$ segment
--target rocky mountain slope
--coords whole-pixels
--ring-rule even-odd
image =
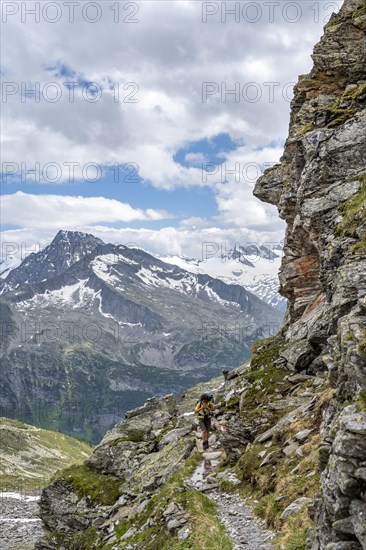
[[[59,275],[65,271],[72,265],[99,247],[104,245],[103,241],[97,238],[92,235],[74,231],[64,231],[60,230],[51,243],[41,250],[32,253],[27,256],[14,267],[10,268],[12,261],[16,261],[11,257],[3,261],[7,268],[0,275],[4,278],[0,283],[0,294],[18,288],[20,284],[28,283],[30,284],[45,281]],[[21,254],[17,253],[18,261]]]
[[[70,232],[60,232],[47,248],[29,257],[5,279],[1,301],[1,330],[0,405],[5,416],[14,417],[42,427],[57,429],[97,442],[125,411],[143,403],[148,396],[180,390],[199,380],[210,378],[225,368],[230,369],[249,356],[251,343],[259,337],[275,333],[282,324],[282,314],[263,302],[240,286],[226,284],[205,274],[193,274],[173,265],[162,262],[142,250],[102,243],[91,236]]]
[[[314,527],[308,546],[314,550],[322,548],[337,549],[366,548],[366,503],[365,499],[366,423],[365,402],[366,370],[366,111],[366,6],[362,0],[346,0],[339,14],[332,17],[326,27],[324,36],[314,50],[314,66],[310,74],[299,78],[292,107],[289,135],[281,164],[267,171],[257,184],[254,193],[259,198],[277,205],[280,215],[287,223],[284,256],[280,273],[281,291],[289,300],[284,367],[327,373],[330,387],[335,389],[335,395],[327,410],[321,430],[321,489],[312,512]]]
[[[271,243],[267,245],[253,243],[242,245],[238,243],[231,249],[221,247],[216,243],[211,243],[205,259],[190,258],[177,255],[153,255],[166,263],[176,265],[187,271],[199,274],[206,274],[224,281],[228,284],[239,284],[269,305],[274,307],[283,313],[286,311],[286,299],[279,294],[278,272],[283,251],[281,244]],[[36,283],[44,281],[63,272],[74,263],[96,248],[106,244],[99,239],[90,234],[85,234],[74,231],[59,231],[53,241],[42,250],[26,255],[26,251],[21,249],[12,252],[12,246],[3,246],[3,256],[0,260],[0,295],[5,292],[16,289],[21,283]],[[26,256],[22,261],[22,255]]]
[[[154,549],[211,547],[230,549],[235,541],[241,549],[249,546],[252,550],[272,550],[271,537],[253,518],[249,507],[242,518],[243,497],[267,523],[279,532],[278,547],[300,549],[305,540],[306,508],[319,486],[318,460],[319,426],[323,412],[331,398],[325,377],[290,373],[273,365],[278,360],[284,345],[283,335],[257,343],[252,360],[226,375],[192,388],[183,395],[149,399],[143,407],[133,410],[107,434],[83,466],[72,467],[58,474],[53,484],[43,491],[40,507],[47,534],[37,545],[37,549],[56,548]],[[192,411],[201,392],[208,389],[214,391],[216,405],[215,430],[210,439],[210,451],[202,454],[202,447]],[[216,508],[215,501],[232,509],[232,516],[240,516],[234,528],[228,514]],[[226,535],[223,523],[227,525],[228,531]]]
[[[365,192],[366,110],[366,9],[363,0],[346,0],[338,15],[332,17],[320,42],[314,48],[314,66],[310,74],[299,79],[292,105],[289,137],[280,164],[268,170],[256,184],[255,195],[276,205],[288,225],[280,277],[281,291],[289,302],[285,327],[275,336],[255,343],[252,360],[225,376],[188,390],[184,395],[149,399],[143,407],[131,411],[104,438],[83,466],[66,470],[42,493],[41,514],[49,535],[37,544],[38,550],[58,548],[153,549],[176,548],[231,548],[238,539],[238,548],[260,548],[252,539],[245,542],[223,532],[223,518],[212,500],[219,489],[226,502],[232,492],[241,497],[277,532],[274,547],[283,550],[366,550],[366,209]],[[217,464],[212,456],[197,454],[200,444],[191,411],[202,388],[215,391],[217,404],[216,431],[211,438],[211,447],[218,449]],[[196,480],[207,462],[211,463],[199,487]]]

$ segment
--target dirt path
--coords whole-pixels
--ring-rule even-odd
[[[232,541],[234,550],[273,550],[272,540],[275,535],[265,527],[263,523],[254,515],[251,508],[245,504],[245,501],[236,493],[230,494],[218,490],[218,485],[220,478],[226,479],[234,484],[239,482],[234,472],[217,472],[217,466],[222,455],[220,448],[213,442],[209,451],[202,453],[203,460],[199,465],[189,481],[189,485],[200,491],[205,492],[209,498],[213,500],[217,505],[221,520],[227,531],[228,535]],[[198,439],[197,446],[199,450],[201,445]]]
[[[222,522],[225,526],[228,534],[232,541],[234,550],[244,549],[249,550],[273,550],[272,539],[275,535],[267,530],[260,520],[254,517],[250,507],[246,506],[243,500],[236,494],[230,494],[214,491],[210,491],[208,496],[217,503]]]

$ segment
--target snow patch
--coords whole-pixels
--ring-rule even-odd
[[[0,492],[0,498],[3,499],[22,500],[20,501],[29,502],[41,500],[39,495],[27,495],[21,494],[17,492]]]
[[[51,290],[46,290],[44,294],[37,294],[30,299],[19,302],[16,307],[20,312],[35,307],[46,307],[54,305],[72,305],[73,309],[81,307],[91,307],[99,293],[87,286],[88,279],[84,280],[81,280],[72,285],[65,286],[59,289]]]

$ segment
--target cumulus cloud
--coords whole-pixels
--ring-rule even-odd
[[[114,228],[101,225],[89,226],[76,226],[71,229],[91,233],[100,238],[106,243],[121,244],[146,250],[153,254],[180,255],[191,257],[202,258],[207,245],[219,251],[231,248],[237,243],[243,245],[251,243],[258,244],[277,244],[282,243],[283,237],[282,229],[276,232],[257,231],[244,228],[225,228],[213,225],[200,227],[197,219],[197,225],[176,228],[169,226],[156,230],[141,228]],[[2,256],[9,252],[20,257],[23,253],[22,260],[25,255],[38,250],[51,242],[57,230],[47,230],[37,227],[3,231],[2,237]]]
[[[220,213],[215,219],[217,223],[241,227],[254,227],[258,230],[261,228],[269,230],[276,231],[284,224],[279,220],[277,210],[274,206],[261,202],[253,196],[252,190],[256,181],[268,167],[272,166],[278,162],[282,153],[282,147],[278,146],[264,148],[253,150],[247,146],[243,146],[222,155],[224,162],[216,167],[214,176],[219,180],[215,185],[217,207]]]
[[[53,228],[73,228],[78,225],[106,222],[114,222],[151,221],[165,219],[171,217],[167,212],[150,209],[145,210],[133,208],[129,204],[120,202],[116,200],[103,197],[90,197],[55,195],[34,195],[21,192],[2,196],[2,220],[4,224],[17,225],[21,227],[31,226],[48,229]]]
[[[142,209],[101,196],[89,198],[51,195],[31,196],[20,193],[4,197],[8,213],[3,222],[23,228],[3,234],[5,238],[28,239],[31,234],[42,243],[51,241],[55,229],[74,228],[90,231],[107,240],[134,241],[153,252],[199,254],[199,242],[215,237],[225,242],[253,238],[254,242],[279,239],[284,227],[274,207],[261,203],[251,195],[255,181],[266,166],[278,161],[287,134],[292,87],[299,75],[310,70],[313,45],[321,36],[324,24],[340,2],[299,2],[251,3],[259,12],[245,11],[246,2],[213,2],[214,14],[203,11],[209,3],[187,0],[164,2],[153,0],[149,2],[132,2],[127,11],[120,2],[97,2],[103,15],[96,23],[88,22],[82,2],[77,5],[71,23],[67,3],[59,2],[62,18],[53,24],[42,12],[39,22],[21,12],[32,3],[21,2],[17,13],[10,15],[3,27],[3,83],[4,87],[2,161],[30,169],[38,162],[41,168],[55,162],[61,169],[61,177],[53,182],[61,185],[71,179],[68,163],[75,163],[73,171],[76,180],[83,177],[83,171],[89,162],[108,167],[115,163],[136,163],[144,183],[165,190],[206,185],[214,190],[218,213],[213,219],[189,218],[178,226],[159,229],[114,229],[99,224],[166,219],[169,214],[153,209]],[[182,166],[176,159],[177,152],[189,149],[190,144],[212,139],[219,134],[228,134],[238,148],[221,153],[222,164],[205,178],[198,164],[210,160],[208,151],[187,152],[185,159],[191,166]],[[235,6],[240,8],[240,13],[230,14],[224,11]],[[40,101],[25,93],[34,87]],[[240,173],[239,180],[235,172],[238,163]],[[95,82],[94,94],[89,82]],[[92,8],[86,15],[93,17]],[[47,16],[52,18],[52,6]]]
[[[178,165],[173,159],[175,152],[188,143],[226,132],[234,139],[244,142],[254,154],[256,148],[286,135],[291,89],[299,74],[310,69],[310,54],[314,43],[320,36],[324,22],[332,10],[320,6],[320,15],[299,2],[300,15],[277,5],[271,21],[268,7],[263,7],[258,20],[253,19],[253,14],[240,14],[239,21],[228,14],[224,23],[220,12],[224,3],[214,3],[220,11],[213,16],[203,17],[203,3],[192,1],[186,2],[136,2],[137,12],[132,18],[136,23],[123,22],[129,14],[120,9],[119,24],[114,21],[115,14],[108,3],[99,2],[102,12],[101,20],[93,24],[83,19],[81,6],[75,8],[74,23],[67,21],[67,8],[62,4],[62,19],[55,23],[47,22],[41,13],[40,22],[34,22],[34,16],[27,16],[25,25],[21,20],[21,12],[9,17],[3,31],[5,35],[3,56],[6,79],[20,88],[23,81],[30,88],[40,83],[40,103],[18,93],[8,96],[5,105],[3,160],[32,163],[96,162],[100,164],[135,162],[140,166],[140,175],[157,187],[170,188],[184,185],[200,185],[199,171]],[[101,95],[98,101],[83,88],[87,82],[96,82]],[[54,90],[46,87],[55,82],[62,92],[59,101],[51,101]],[[66,82],[78,81],[83,86],[74,88],[72,103]],[[208,82],[213,90],[207,98],[203,97],[203,91]]]

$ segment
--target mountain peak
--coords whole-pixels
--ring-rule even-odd
[[[92,237],[96,239],[97,239],[95,236],[90,233],[80,232],[82,231],[60,229],[62,230],[58,231],[53,240],[58,240],[62,238],[67,238],[76,236],[81,237]]]
[[[52,241],[51,241],[50,245],[62,243],[82,243],[88,241],[94,242],[98,245],[103,245],[104,243],[102,240],[96,237],[92,234],[78,231],[70,230],[59,230]]]
[[[20,284],[29,283],[35,284],[52,278],[63,272],[75,263],[93,251],[98,247],[102,247],[105,243],[100,239],[91,234],[76,231],[60,230],[55,236],[51,243],[38,252],[31,254],[24,259],[21,264],[10,271],[4,280],[0,285],[0,293],[16,289]]]

